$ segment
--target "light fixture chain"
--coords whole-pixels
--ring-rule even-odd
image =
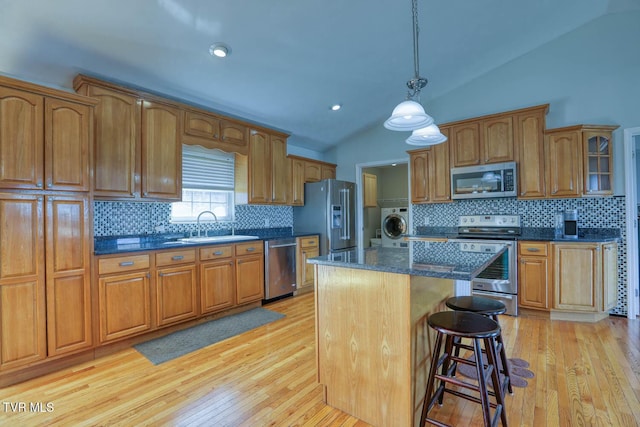
[[[413,37],[414,59],[414,73],[415,79],[419,79],[419,53],[418,42],[419,36],[418,13],[418,9],[417,0],[412,0],[412,7],[413,29]]]

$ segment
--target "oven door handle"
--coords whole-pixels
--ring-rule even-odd
[[[496,297],[498,294],[490,292],[486,292],[482,291],[472,290],[472,294],[481,296]],[[499,293],[499,297],[507,300],[511,300],[513,299],[515,295],[511,294],[509,294]]]

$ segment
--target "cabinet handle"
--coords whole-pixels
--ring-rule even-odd
[[[224,254],[223,253],[222,251],[216,251],[212,254],[215,255],[219,256]]]
[[[527,251],[532,252],[540,252],[540,249],[536,248],[527,248]]]
[[[175,261],[180,260],[181,260],[185,257],[181,255],[177,256],[173,256],[172,259],[173,260]]]
[[[150,273],[146,273],[146,277],[149,278],[151,277]]]
[[[43,185],[42,182],[38,182],[37,184],[36,182],[36,187],[41,188],[42,188]]]
[[[158,273],[159,276],[162,277],[166,274],[163,273]]]
[[[121,267],[132,266],[134,265],[134,262],[132,261],[123,261],[125,262],[120,262],[120,264],[119,264]]]
[[[254,247],[250,247],[246,249],[247,252],[251,252],[255,251],[255,248]]]

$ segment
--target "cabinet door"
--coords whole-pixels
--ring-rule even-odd
[[[363,189],[363,207],[377,207],[377,176],[373,174],[363,173],[362,177]]]
[[[411,183],[412,203],[424,203],[430,201],[429,168],[429,159],[432,154],[430,150],[426,149],[410,153],[410,171]]]
[[[583,133],[584,161],[584,193],[587,195],[609,195],[613,194],[613,188],[612,184],[613,172],[612,149],[611,132],[602,132],[591,131]]]
[[[270,172],[271,178],[271,203],[278,204],[286,204],[289,198],[290,184],[290,167],[288,166],[287,151],[287,143],[286,139],[275,135],[270,135],[271,163],[271,168]]]
[[[293,158],[290,159],[291,165],[291,188],[292,186],[290,204],[294,206],[300,206],[304,205],[304,186],[305,180],[304,176],[305,170],[305,164],[304,160]]]
[[[606,311],[616,307],[617,303],[617,289],[618,285],[617,272],[617,243],[607,243],[602,246],[602,288],[603,302],[601,310]]]
[[[313,162],[307,161],[305,163],[305,182],[316,182],[322,180],[322,171],[321,164]]]
[[[480,125],[478,121],[452,126],[450,138],[452,162],[454,167],[476,165],[481,164],[481,140]]]
[[[181,145],[180,141],[181,123],[181,115],[178,109],[168,105],[154,102],[144,101],[142,111],[142,197],[148,198],[170,200],[181,200]]]
[[[561,310],[594,312],[599,309],[597,302],[600,298],[599,280],[598,280],[600,265],[600,252],[597,244],[553,244],[554,250],[554,269],[553,273],[554,297],[553,308]]]
[[[545,172],[544,129],[545,125],[544,114],[542,110],[533,112],[522,114],[516,116],[516,142],[519,159],[518,170],[519,197],[525,199],[542,198],[546,197]]]
[[[189,110],[185,110],[184,113],[184,133],[188,135],[211,140],[218,140],[220,137],[220,119],[212,115]]]
[[[94,144],[93,148],[94,166],[94,196],[129,198],[134,197],[136,190],[136,181],[140,179],[136,175],[136,151],[139,145],[140,102],[136,97],[119,92],[95,86],[89,86],[87,94],[92,97],[101,100],[95,107],[94,120]]]
[[[90,266],[90,247],[89,200],[88,196],[51,196],[46,198],[46,279],[48,350],[49,356],[57,355],[87,348],[92,345]]]
[[[140,271],[132,273],[111,276],[99,277],[100,341],[106,342],[145,332],[151,329],[150,294],[149,271]]]
[[[207,263],[200,264],[200,281],[201,303],[201,313],[206,314],[232,307],[235,302],[235,289],[234,262],[230,260]]]
[[[225,120],[221,120],[220,125],[221,141],[227,143],[232,144],[241,147],[247,147],[247,137],[246,128],[240,124],[233,122]]]
[[[0,188],[31,189],[41,189],[43,185],[43,146],[44,142],[43,129],[43,112],[44,98],[41,96],[4,87],[0,87]]]
[[[513,161],[514,157],[513,132],[513,118],[511,114],[507,116],[491,118],[482,121],[483,138],[482,140],[483,154],[482,163],[495,163]]]
[[[303,248],[302,254],[303,254],[302,260],[303,266],[303,272],[302,283],[301,281],[303,287],[314,287],[314,280],[315,276],[314,271],[314,265],[307,262],[308,259],[320,256],[319,255],[319,247],[311,247],[309,248]]]
[[[260,131],[252,130],[250,134],[249,159],[249,203],[254,203],[258,204],[271,202],[271,176],[270,172],[271,166],[271,161],[270,138],[268,134]]]
[[[451,201],[450,167],[449,146],[449,142],[444,142],[431,147],[431,156],[429,166],[429,182],[431,195],[430,200],[433,202],[446,202]],[[447,138],[449,130],[442,128],[441,131]]]
[[[335,179],[336,177],[336,170],[335,166],[323,165],[321,165],[321,178],[322,180],[327,179]]]
[[[522,307],[537,309],[548,310],[548,285],[549,269],[547,257],[521,257],[518,275],[518,293],[519,305]]]
[[[89,148],[92,124],[92,107],[61,100],[47,98],[45,102],[45,172],[46,188],[53,190],[82,191],[89,191],[90,187],[89,172]]]
[[[196,273],[195,264],[181,266],[158,269],[156,273],[157,326],[162,326],[197,317]]]
[[[47,353],[46,342],[45,279],[43,226],[44,222],[42,197],[0,193],[0,370],[9,369],[26,365],[45,358]]]
[[[581,140],[580,131],[569,131],[549,134],[546,139],[545,150],[546,154],[548,195],[551,197],[579,197],[581,194],[581,185],[580,178],[582,175]]]
[[[262,256],[247,256],[236,259],[236,304],[242,304],[261,300],[264,296],[264,262]]]

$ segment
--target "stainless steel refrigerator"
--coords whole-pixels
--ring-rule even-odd
[[[304,195],[305,205],[293,208],[293,232],[316,233],[320,235],[320,255],[345,251],[353,249],[356,245],[355,224],[355,183],[331,179],[305,184],[305,191]]]

